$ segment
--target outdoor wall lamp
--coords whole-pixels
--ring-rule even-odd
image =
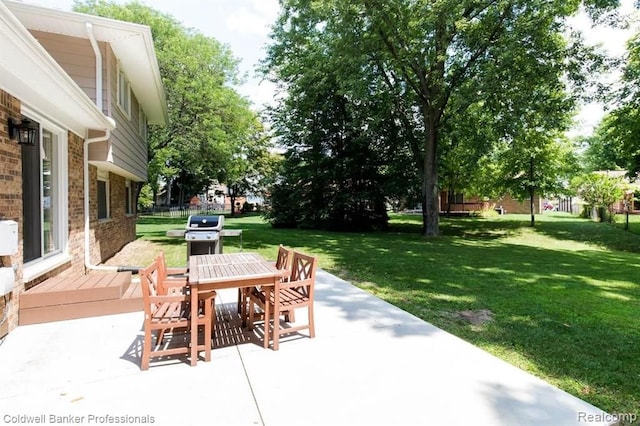
[[[12,118],[8,118],[9,139],[16,139],[19,144],[32,146],[36,145],[39,134],[39,126],[37,122],[34,122],[28,119],[22,119],[20,123],[15,122]]]

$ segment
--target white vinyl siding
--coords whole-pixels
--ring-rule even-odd
[[[131,118],[131,93],[130,84],[123,70],[118,66],[117,93],[117,104],[122,110],[126,117],[130,120]]]
[[[143,111],[138,102],[133,89],[130,97],[132,117],[126,117],[121,108],[117,106],[117,92],[118,70],[117,59],[111,50],[109,50],[108,60],[109,66],[109,91],[113,93],[112,100],[113,105],[112,109],[113,113],[113,118],[116,122],[116,128],[112,131],[110,140],[112,160],[113,164],[129,173],[128,177],[137,182],[146,181],[148,161],[147,141],[140,134],[140,123],[139,112]]]

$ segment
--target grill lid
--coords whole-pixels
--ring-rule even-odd
[[[224,216],[220,215],[214,216],[210,216],[190,215],[187,222],[186,229],[188,231],[218,231],[223,228]]]

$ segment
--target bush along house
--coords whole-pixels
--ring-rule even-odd
[[[61,300],[75,299],[80,310],[101,314],[110,313],[109,309],[97,305],[93,299],[119,298],[130,289],[130,273],[116,273],[117,269],[99,265],[135,238],[137,186],[147,180],[147,124],[164,125],[167,120],[167,107],[150,29],[146,26],[36,6],[21,2],[0,0],[0,242],[0,339],[20,324],[40,322],[43,308],[53,313],[52,320],[84,316],[61,304]],[[100,296],[85,292],[76,298],[60,292],[74,286],[78,289],[104,287]]]

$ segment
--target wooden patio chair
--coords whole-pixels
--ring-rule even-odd
[[[281,335],[308,329],[310,339],[315,337],[314,315],[313,309],[315,278],[317,266],[317,258],[294,251],[291,267],[290,280],[276,283],[275,288],[267,285],[261,289],[254,288],[250,294],[249,315],[249,329],[253,329],[253,325],[256,314],[255,304],[259,307],[265,315],[264,324],[264,347],[269,348],[269,335],[273,336],[273,350],[279,350],[279,339]],[[285,312],[292,312],[296,309],[306,307],[308,311],[308,323],[296,325],[290,323],[285,317],[286,326],[281,328],[279,317]],[[272,332],[268,332],[271,327],[270,322],[273,318]],[[274,302],[278,293],[278,305]]]
[[[190,296],[185,292],[171,292],[165,295],[160,284],[162,278],[160,259],[156,258],[152,264],[146,268],[140,270],[140,276],[143,298],[145,316],[144,323],[144,341],[142,355],[141,370],[148,370],[151,358],[189,353],[188,333],[182,333],[180,343],[177,331],[183,329],[187,331],[192,327],[204,326],[204,343],[197,348],[205,350],[205,361],[211,361],[212,333],[215,319],[214,310],[216,292],[205,293],[202,298],[198,318],[190,318],[191,311],[189,306]],[[165,342],[164,337],[166,330],[171,330],[172,336],[172,342]],[[153,343],[154,331],[158,332]]]
[[[188,284],[187,273],[187,268],[171,268],[167,267],[164,251],[160,251],[160,252],[156,259],[159,261],[159,294],[172,294],[176,293],[181,294],[186,294],[186,288]]]
[[[158,282],[159,294],[164,295],[188,294],[188,275],[187,277],[188,268],[184,267],[167,267],[164,251],[160,251],[157,259],[159,262],[159,277]],[[199,309],[204,309],[204,303],[211,303],[212,307],[211,326],[212,340],[215,336],[215,322],[216,318],[215,305],[215,298],[217,295],[214,291],[199,294]]]
[[[159,288],[160,294],[187,294],[188,280],[187,271],[188,273],[188,268],[170,268],[166,266],[166,259],[162,250],[157,257],[159,264]],[[216,294],[200,294],[200,303],[202,304],[204,300],[211,300],[212,297],[215,298]]]
[[[290,273],[290,267],[293,251],[280,244],[278,248],[277,257],[275,263],[276,268],[282,271],[283,275],[282,279],[286,281],[289,279]],[[240,314],[243,322],[243,326],[245,325],[247,318],[249,300],[249,296],[253,288],[238,288],[238,314]]]
[[[283,280],[288,280],[290,275],[292,256],[293,258],[293,251],[287,248],[280,244],[278,249],[278,253],[275,265],[276,268],[283,271]]]

